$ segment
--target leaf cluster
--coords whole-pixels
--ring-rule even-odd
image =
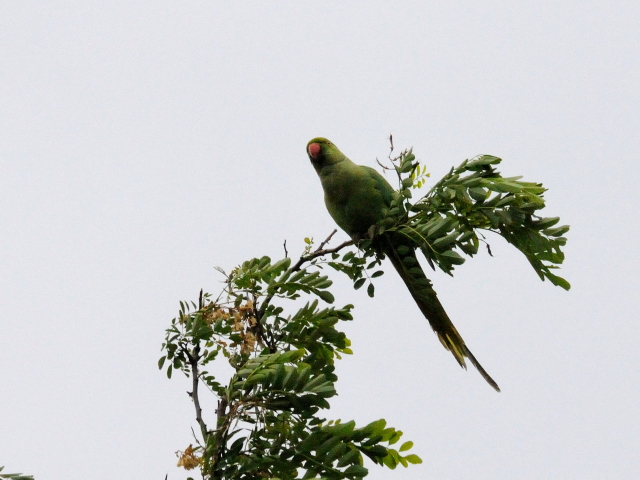
[[[2,471],[5,467],[4,466],[0,466],[0,479],[15,480],[33,480],[34,476],[29,476],[18,473],[11,474],[7,473],[2,473]]]
[[[375,289],[372,279],[380,276],[384,274],[384,270],[376,270],[370,276],[368,271],[381,266],[382,257],[375,250],[368,248],[361,248],[361,250],[355,251],[349,251],[341,256],[337,253],[332,253],[332,260],[327,263],[334,269],[347,275],[353,282],[354,289],[358,290],[368,281],[367,291],[368,297],[374,297]]]
[[[569,226],[557,226],[559,217],[543,217],[537,214],[546,206],[543,195],[546,190],[541,184],[521,181],[521,177],[502,177],[495,167],[502,159],[489,155],[481,155],[470,160],[465,160],[458,168],[453,168],[424,196],[415,202],[411,201],[411,189],[419,188],[423,182],[416,180],[416,173],[421,167],[411,150],[407,150],[392,160],[399,179],[400,188],[397,195],[375,233],[396,232],[406,239],[406,244],[421,250],[432,267],[438,266],[443,271],[451,275],[456,265],[464,263],[463,255],[472,256],[477,253],[481,242],[486,242],[482,231],[489,231],[500,235],[524,254],[542,280],[547,279],[554,284],[568,290],[570,286],[569,282],[551,272],[564,261],[563,247],[566,243],[565,233],[569,231]]]
[[[333,283],[319,271],[323,264],[319,261],[321,249],[311,252],[307,241],[307,250],[294,266],[288,257],[273,263],[269,257],[256,258],[244,263],[225,276],[225,287],[217,298],[202,293],[199,302],[180,302],[180,310],[167,330],[159,367],[166,368],[169,378],[177,368],[194,380],[193,397],[202,438],[196,437],[198,445],[181,452],[180,461],[185,468],[199,468],[206,479],[293,478],[362,478],[369,472],[364,466],[364,457],[389,468],[421,462],[416,455],[401,456],[412,444],[407,442],[397,451],[389,447],[400,438],[401,432],[385,427],[384,419],[357,430],[353,421],[342,424],[319,417],[321,411],[330,408],[329,399],[336,395],[335,362],[343,355],[352,353],[349,339],[337,328],[340,322],[352,320],[352,304],[339,308],[331,305],[335,299],[328,289]],[[201,383],[218,398],[216,426],[212,428],[202,421],[197,387]],[[233,376],[225,383],[209,372],[209,363],[224,358],[233,368]],[[311,297],[305,304],[289,315],[280,303],[298,299],[303,294]],[[353,266],[353,251],[346,261],[332,260],[333,267],[347,272]]]

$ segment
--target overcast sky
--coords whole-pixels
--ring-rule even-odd
[[[355,162],[371,166],[386,154],[389,132],[398,147],[412,147],[436,180],[464,159],[486,152],[504,158],[500,171],[548,186],[546,213],[572,225],[562,275],[573,284],[570,293],[539,279],[524,257],[499,238],[490,238],[494,259],[482,252],[457,270],[455,278],[431,274],[439,296],[473,353],[503,388],[496,394],[472,368],[465,373],[442,347],[389,264],[373,300],[337,282],[337,304],[355,303],[355,321],[345,326],[356,353],[338,364],[338,392],[326,416],[365,424],[383,417],[406,434],[425,463],[393,472],[371,465],[370,479],[640,479],[640,382],[638,266],[638,200],[640,136],[640,7],[638,2],[250,2],[26,1],[0,3],[0,466],[35,475],[37,480],[186,479],[173,452],[189,445],[195,420],[187,383],[177,374],[172,381],[156,368],[164,332],[182,299],[196,299],[200,287],[217,293],[221,278],[213,266],[228,268],[255,256],[281,257],[285,238],[292,253],[301,252],[305,235],[321,241],[335,227],[324,206],[319,181],[304,152],[307,141],[316,136],[328,136]],[[214,402],[207,398],[204,414],[212,415]]]

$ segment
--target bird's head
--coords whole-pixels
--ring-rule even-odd
[[[317,137],[308,142],[307,147],[307,153],[313,165],[317,169],[327,165],[338,163],[346,158],[342,153],[332,142],[325,138]]]

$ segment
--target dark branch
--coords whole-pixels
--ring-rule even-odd
[[[334,229],[330,235],[322,242],[316,250],[317,251],[319,251],[323,249],[325,245],[329,242],[335,233],[337,233],[337,229]]]
[[[200,404],[198,392],[199,378],[198,363],[200,359],[199,351],[200,347],[196,345],[192,356],[187,350],[186,353],[191,367],[192,379],[192,391],[190,394],[193,400],[196,413],[196,419],[200,427],[205,445],[207,444],[208,431],[207,427],[202,417],[202,410]]]
[[[217,418],[217,426],[215,434],[215,445],[212,457],[213,473],[212,478],[216,479],[221,478],[216,470],[216,466],[221,459],[226,443],[226,435],[232,415],[231,411],[227,414],[228,399],[226,397],[222,397],[218,402],[218,406],[216,410]]]
[[[393,168],[389,167],[386,166],[379,161],[380,160],[376,158],[376,162],[377,162],[379,166],[385,170],[394,170]]]
[[[336,228],[320,245],[315,251],[310,254],[305,256],[301,256],[297,263],[292,267],[291,266],[291,271],[294,272],[300,269],[303,264],[312,260],[315,258],[336,252],[347,246],[353,245],[355,241],[351,240],[347,241],[336,247],[331,249],[324,249],[324,246],[329,242],[332,237],[337,231]]]
[[[354,240],[349,240],[334,248],[330,249],[324,249],[324,247],[330,240],[337,231],[336,228],[320,245],[315,251],[310,254],[301,256],[299,260],[287,271],[294,272],[300,269],[303,264],[321,256],[337,252],[343,248],[354,244]],[[275,293],[267,295],[259,309],[256,313],[256,317],[259,323],[260,322],[269,304]]]

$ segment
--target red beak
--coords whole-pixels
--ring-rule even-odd
[[[309,145],[308,150],[309,155],[315,160],[316,160],[321,151],[321,145],[318,143],[313,143]]]

